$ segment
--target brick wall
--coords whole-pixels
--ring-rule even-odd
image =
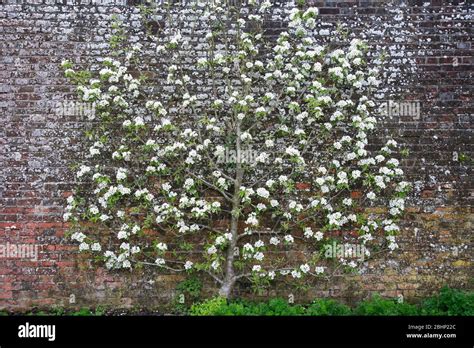
[[[64,237],[65,226],[61,219],[65,193],[71,190],[72,178],[68,165],[79,156],[80,136],[83,123],[72,117],[59,117],[53,111],[54,102],[62,100],[74,91],[63,77],[59,64],[65,57],[76,63],[91,61],[107,49],[106,39],[113,13],[122,15],[133,35],[139,35],[139,14],[134,1],[106,0],[0,0],[0,104],[1,116],[0,139],[0,245],[32,244],[38,246],[38,260],[27,260],[13,257],[0,259],[0,308],[30,308],[34,306],[84,306],[102,304],[124,307],[149,307],[169,302],[179,277],[172,275],[156,275],[147,270],[139,274],[111,274],[91,266]],[[350,27],[375,24],[376,16],[387,16],[387,21],[393,20],[390,10],[401,8],[406,14],[404,21],[416,31],[400,37],[413,54],[416,70],[403,88],[405,98],[420,101],[421,113],[419,118],[394,117],[382,126],[389,131],[410,150],[408,158],[403,162],[404,168],[416,188],[411,198],[400,242],[400,251],[389,259],[371,263],[363,275],[342,277],[330,282],[319,281],[304,295],[282,285],[270,291],[270,295],[286,295],[292,291],[298,300],[320,296],[332,296],[350,301],[376,291],[388,296],[418,297],[427,295],[445,284],[472,289],[472,215],[473,179],[471,171],[473,154],[472,137],[472,9],[466,1],[410,1],[404,5],[399,1],[390,6],[384,1],[347,1],[308,1],[320,8],[321,16],[329,23],[341,22]],[[243,285],[240,290],[242,295],[250,295]]]

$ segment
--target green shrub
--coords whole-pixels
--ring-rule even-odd
[[[351,308],[343,304],[331,299],[317,299],[310,304],[306,311],[306,315],[317,316],[322,316],[337,315],[335,316],[350,315],[351,313]]]
[[[426,299],[418,305],[407,303],[399,303],[394,299],[385,299],[378,295],[374,295],[370,299],[360,302],[354,309],[333,299],[317,299],[308,305],[290,304],[284,299],[278,298],[262,302],[254,302],[243,300],[228,301],[221,297],[215,297],[200,303],[193,304],[187,314],[195,316],[301,316],[305,315],[314,316],[372,315],[391,316],[398,315],[402,316],[423,315],[445,315],[474,316],[474,292],[443,288],[439,294]],[[43,316],[48,315],[97,316],[106,314],[106,309],[100,306],[94,309],[82,308],[74,312],[69,312],[61,307],[54,307],[48,311],[33,310],[25,315]],[[186,294],[194,300],[201,291],[201,285],[193,279],[179,285],[177,289]],[[0,311],[0,316],[9,314],[5,311]]]
[[[103,306],[99,306],[94,309],[85,307],[84,307],[74,311],[68,311],[62,307],[54,307],[48,310],[39,310],[35,309],[30,312],[24,313],[24,315],[31,316],[63,316],[67,315],[74,316],[101,316],[106,314],[106,310]]]
[[[445,315],[474,316],[474,292],[468,292],[452,289],[446,287],[440,290],[440,294],[427,299],[422,302],[421,309],[421,314],[426,315]]]
[[[190,277],[185,280],[181,282],[176,286],[176,290],[177,296],[175,296],[173,303],[174,311],[181,314],[186,314],[188,311],[191,304],[198,301],[201,295],[202,287],[202,283],[196,276]]]
[[[216,315],[239,316],[284,316],[305,315],[305,308],[300,305],[291,305],[282,299],[273,299],[267,302],[262,302],[256,303],[243,301],[239,301],[227,303],[226,299],[220,298],[214,298],[195,305],[191,306],[190,315]]]
[[[376,294],[369,299],[361,302],[354,309],[332,299],[317,299],[307,306],[296,304],[290,304],[283,299],[272,299],[267,302],[252,302],[239,300],[229,302],[222,298],[215,298],[192,305],[190,315],[222,315],[245,316],[283,316],[308,315],[312,316],[347,315],[359,315],[368,316],[372,315],[389,316],[438,315],[474,315],[474,293],[444,288],[440,294],[427,299],[420,305],[416,305],[408,303],[399,303],[394,299],[385,299]]]
[[[87,308],[81,308],[81,309],[70,314],[73,316],[91,316],[94,314]]]
[[[286,301],[282,299],[271,299],[268,303],[262,302],[264,303],[252,304],[248,307],[248,315],[276,316],[284,316],[305,315],[305,308],[300,305],[291,305]]]
[[[414,305],[407,303],[399,303],[393,299],[384,299],[379,296],[381,295],[374,295],[371,299],[363,301],[354,309],[354,314],[359,315],[366,315],[364,316],[373,315],[391,316],[398,315],[418,315],[418,308]]]
[[[100,316],[105,315],[106,310],[105,309],[104,307],[98,306],[95,310],[87,308],[81,308],[80,310],[70,313],[71,316]]]
[[[221,297],[217,297],[205,301],[201,303],[191,305],[190,314],[191,315],[207,316],[212,315],[226,315],[222,314],[225,310],[228,305],[226,299]]]

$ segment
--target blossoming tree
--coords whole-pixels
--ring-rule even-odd
[[[122,56],[103,59],[101,71],[83,72],[74,70],[70,61],[63,62],[66,76],[78,84],[79,99],[96,104],[92,130],[88,132],[89,152],[76,174],[79,184],[68,200],[64,219],[70,223],[72,238],[80,244],[79,249],[104,261],[107,269],[133,269],[141,265],[154,266],[166,272],[202,272],[220,285],[219,294],[228,298],[239,279],[247,278],[257,283],[269,283],[278,277],[300,282],[309,276],[326,277],[346,269],[357,269],[361,262],[342,256],[329,260],[324,254],[324,245],[355,243],[366,246],[364,252],[368,258],[371,250],[393,250],[397,247],[395,236],[399,230],[397,222],[404,208],[404,198],[408,189],[397,159],[391,156],[398,145],[392,139],[379,149],[368,147],[368,140],[379,118],[373,98],[380,84],[378,69],[371,67],[367,59],[367,45],[357,39],[342,47],[318,44],[317,8],[294,9],[289,12],[288,29],[272,40],[265,33],[264,17],[271,4],[267,1],[257,5],[249,4],[248,13],[213,1],[195,9],[207,31],[203,52],[171,22],[164,32],[152,40],[157,56],[167,58],[155,73],[167,71],[166,86],[159,88],[145,64],[139,44],[123,52]],[[386,207],[375,211],[371,206]]]

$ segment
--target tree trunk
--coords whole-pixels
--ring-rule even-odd
[[[219,290],[219,296],[221,296],[227,299],[230,299],[232,294],[233,289],[235,284],[235,277],[231,278],[233,279],[227,279],[227,277]]]
[[[219,291],[219,295],[228,299],[231,296],[236,280],[234,269],[235,248],[237,247],[238,232],[240,201],[239,191],[243,180],[243,170],[241,164],[241,142],[240,135],[241,131],[239,122],[237,125],[236,134],[237,132],[236,147],[237,156],[236,161],[236,176],[234,186],[234,193],[232,198],[231,225],[230,231],[232,235],[232,238],[229,244],[227,251],[224,281]]]

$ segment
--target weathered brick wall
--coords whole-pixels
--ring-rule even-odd
[[[40,249],[37,261],[14,258],[0,258],[0,308],[29,308],[33,306],[104,305],[149,307],[169,302],[178,279],[175,275],[156,275],[146,270],[144,274],[113,274],[91,268],[64,237],[65,226],[62,220],[65,193],[71,190],[72,178],[68,165],[79,156],[77,151],[83,124],[75,118],[59,117],[53,110],[54,102],[62,100],[74,90],[63,77],[58,64],[67,57],[76,63],[91,61],[107,50],[106,38],[113,14],[121,14],[135,35],[140,31],[139,13],[133,1],[106,0],[0,0],[0,104],[1,116],[0,139],[0,245],[15,244],[34,244]],[[410,49],[416,62],[416,74],[404,89],[406,98],[421,101],[421,116],[417,118],[394,117],[383,125],[411,150],[403,164],[410,181],[414,182],[416,188],[410,201],[398,252],[387,259],[372,263],[362,276],[345,276],[329,282],[320,281],[303,295],[281,286],[272,291],[270,295],[296,294],[296,300],[318,296],[330,296],[352,300],[376,291],[388,296],[418,297],[426,295],[446,284],[456,287],[472,288],[472,211],[473,181],[471,173],[473,153],[472,144],[472,10],[467,1],[410,1],[403,9],[409,14],[404,19],[418,29],[410,36],[401,39]],[[387,6],[386,1],[309,1],[320,9],[321,15],[328,23],[342,22],[350,26],[375,21],[373,15],[383,15],[400,5]],[[70,304],[71,294],[75,296],[75,304]],[[243,287],[242,295],[249,292]]]

